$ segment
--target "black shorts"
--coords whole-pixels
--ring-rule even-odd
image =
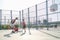
[[[27,27],[24,25],[23,28],[24,29]]]

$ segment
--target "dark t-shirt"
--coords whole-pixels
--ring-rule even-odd
[[[14,18],[12,21],[11,19],[11,23],[14,24],[15,22]]]

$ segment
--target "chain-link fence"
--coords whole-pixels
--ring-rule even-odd
[[[16,24],[18,24],[20,27],[21,25],[20,24],[22,21],[22,19],[24,19],[27,25],[27,27],[37,28],[38,29],[40,27],[44,27],[42,26],[47,27],[48,30],[49,26],[52,27],[54,25],[59,25],[60,23],[60,4],[58,0],[47,0],[41,3],[37,4],[34,6],[24,9],[20,11],[12,10],[0,10],[0,24],[3,25],[9,25],[9,24],[12,18],[13,20],[15,17],[19,17],[17,18],[19,19]],[[54,9],[52,13],[50,9],[51,5],[54,5],[52,4],[57,4],[58,6],[58,10],[54,11]],[[1,27],[0,26],[0,28],[1,28]]]
[[[44,27],[46,26],[48,31],[49,25],[50,27],[58,25],[60,22],[59,23],[60,19],[59,17],[60,13],[60,10],[59,12],[60,6],[59,8],[60,5],[58,1],[56,0],[47,0],[43,2],[34,6],[28,8],[23,10],[23,15],[26,15],[24,16],[23,16],[25,20],[27,23],[28,24],[33,27],[37,28],[41,26],[45,26]],[[50,6],[54,4],[57,4],[58,5],[57,9],[58,7],[58,10],[52,12],[50,7],[52,7]],[[52,8],[52,10],[53,10],[53,9]],[[26,16],[27,16],[27,17],[26,18]]]
[[[0,28],[9,28],[11,23],[11,20],[16,18],[17,16],[18,19],[16,23],[14,23],[20,26],[20,24],[21,20],[20,22],[21,18],[20,20],[21,16],[20,18],[21,12],[20,11],[10,10],[1,10],[0,13],[1,11],[0,16],[1,14],[0,18],[1,16],[0,20],[0,24],[1,24]]]

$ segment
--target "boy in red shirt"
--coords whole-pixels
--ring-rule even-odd
[[[22,26],[23,24],[24,34],[26,31],[26,24],[23,18]]]

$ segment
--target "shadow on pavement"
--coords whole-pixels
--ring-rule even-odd
[[[5,34],[4,37],[11,37],[10,34]]]
[[[60,37],[53,35],[43,31],[39,31],[41,32],[51,36],[56,38],[60,39]]]
[[[22,36],[26,33],[22,33],[21,36]]]
[[[5,36],[3,37],[12,37],[10,35],[20,32],[21,32],[23,31],[14,32],[12,31],[11,33],[3,35]]]

